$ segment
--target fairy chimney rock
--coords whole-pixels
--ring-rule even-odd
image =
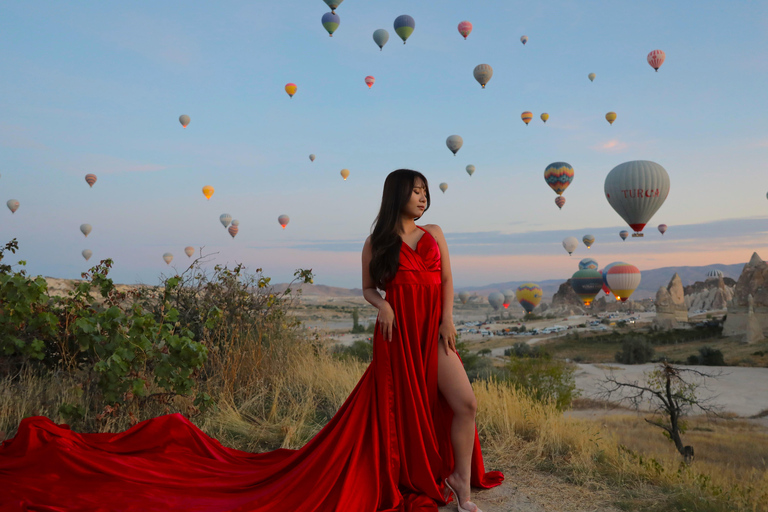
[[[735,287],[732,299],[727,303],[728,311],[727,318],[723,328],[723,336],[740,336],[744,342],[751,343],[761,340],[764,332],[768,331],[768,266],[758,254],[754,253],[749,261],[744,267]]]
[[[676,272],[666,288],[661,286],[656,295],[655,303],[656,311],[656,317],[654,321],[654,325],[663,329],[668,329],[678,327],[679,322],[688,322],[688,310],[685,299],[682,281]]]

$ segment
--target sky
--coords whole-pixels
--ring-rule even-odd
[[[330,38],[319,20],[330,9],[320,0],[288,2],[96,2],[10,1],[0,4],[0,197],[21,201],[18,212],[0,211],[0,243],[17,237],[21,249],[5,261],[26,260],[29,273],[74,279],[103,257],[116,261],[111,275],[117,282],[156,284],[160,275],[183,271],[189,263],[184,246],[202,247],[214,263],[260,268],[275,282],[289,282],[296,268],[312,268],[320,285],[360,287],[360,252],[379,208],[384,178],[394,169],[405,167],[422,171],[429,181],[433,205],[420,222],[439,224],[447,237],[455,286],[570,277],[581,257],[593,257],[602,265],[621,259],[641,268],[747,262],[754,250],[768,258],[768,165],[768,94],[768,2],[679,2],[551,1],[346,1],[336,10],[342,24]],[[650,221],[644,238],[621,241],[617,232],[628,228],[604,198],[603,183],[611,168],[629,160],[652,160],[666,168],[672,185],[667,200]],[[547,164],[558,161],[570,162],[576,173],[561,211],[542,176]],[[409,13],[417,27],[404,46],[392,27],[395,17]],[[564,236],[595,235],[591,250],[581,245],[570,258],[561,245]],[[472,70],[483,62],[495,70],[485,90],[473,79]],[[666,51],[666,61],[656,73],[645,58],[654,48]],[[224,212],[241,222],[233,240],[218,220]],[[465,143],[455,157],[446,147],[445,138],[461,134]],[[391,35],[381,52],[371,35],[381,27]],[[473,22],[474,30],[465,41],[456,28],[463,19]],[[209,202],[201,195],[204,184],[216,187]],[[289,81],[299,86],[293,99],[283,89]],[[292,219],[284,231],[276,220],[281,213]],[[519,117],[526,109],[535,115],[527,127]],[[87,239],[78,230],[83,222],[94,226]],[[93,189],[84,182],[86,172],[98,175]],[[612,126],[603,119],[608,110],[619,116]],[[192,117],[186,130],[178,122],[181,113]],[[654,227],[661,222],[670,226],[664,237]],[[161,256],[168,251],[176,256],[168,267]],[[370,90],[363,81],[368,74],[377,80]],[[94,251],[90,262],[81,257],[83,248]],[[469,163],[478,169],[471,178],[464,170]],[[343,167],[351,171],[345,182],[338,173]],[[537,117],[544,111],[551,116],[545,125]],[[450,186],[444,194],[436,186],[443,181]]]

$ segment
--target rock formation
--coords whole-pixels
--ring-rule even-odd
[[[560,285],[557,292],[553,296],[550,306],[553,314],[566,314],[570,315],[577,314],[584,314],[585,308],[582,302],[572,288],[570,279]]]
[[[722,310],[726,309],[728,302],[732,299],[736,282],[731,279],[720,276],[716,279],[710,278],[703,282],[697,282],[684,288],[686,306],[690,312],[703,310],[707,311]]]
[[[656,317],[654,321],[654,325],[659,328],[668,329],[679,327],[679,322],[688,322],[688,308],[687,308],[681,279],[676,272],[666,287],[660,287],[656,295],[655,303],[656,311]]]
[[[742,336],[745,343],[753,343],[762,339],[764,333],[768,328],[768,266],[756,252],[745,266],[736,284],[732,298],[727,305],[728,312],[726,321],[723,328],[723,336]]]

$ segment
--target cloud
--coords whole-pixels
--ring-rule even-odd
[[[606,142],[592,146],[592,149],[599,152],[606,153],[618,153],[622,152],[628,148],[628,144],[624,142],[620,141],[616,139],[613,139]]]

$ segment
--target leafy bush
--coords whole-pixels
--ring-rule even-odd
[[[635,337],[627,340],[622,343],[622,350],[616,353],[615,358],[617,362],[625,364],[643,364],[650,361],[654,358],[655,352],[654,348],[643,338]]]
[[[342,360],[347,360],[351,359],[360,361],[365,363],[369,363],[372,361],[373,351],[373,346],[371,342],[366,340],[355,340],[351,346],[337,345],[333,348],[333,352],[336,357]]]
[[[723,353],[718,349],[706,346],[699,349],[699,354],[689,356],[687,362],[690,365],[722,366],[725,366],[725,363]]]
[[[478,354],[481,358],[482,357],[490,356],[492,354],[492,350],[489,348],[484,348],[480,350],[479,349]]]
[[[510,348],[505,349],[504,354],[506,356],[513,356],[521,358],[524,357],[543,357],[549,355],[545,348],[541,346],[532,346],[524,342],[517,342]]]
[[[543,402],[551,401],[560,410],[564,410],[570,407],[572,400],[578,396],[574,378],[574,368],[562,361],[553,359],[548,354],[541,357],[528,357],[524,358],[512,357],[500,377],[524,392],[536,401]]]

